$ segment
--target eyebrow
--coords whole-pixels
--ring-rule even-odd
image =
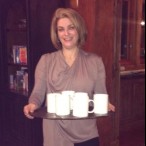
[[[74,26],[75,28],[75,25],[74,24],[70,24],[66,27]],[[62,26],[57,26],[57,28],[65,28]]]

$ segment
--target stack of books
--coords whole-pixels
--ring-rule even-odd
[[[12,57],[13,55],[13,63],[16,64],[27,64],[27,47],[25,46],[15,45],[12,47],[13,53]]]

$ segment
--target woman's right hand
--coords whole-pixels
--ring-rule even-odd
[[[29,105],[25,105],[23,111],[25,116],[30,119],[31,119],[35,118],[29,114],[32,113],[33,113],[35,109],[36,111],[37,107],[35,104],[31,103],[27,104]]]

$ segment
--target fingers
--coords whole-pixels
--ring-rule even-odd
[[[108,110],[114,112],[115,112],[115,106],[110,103],[108,105]]]
[[[26,114],[25,112],[25,116],[30,119],[34,119],[34,117],[29,114]]]
[[[25,106],[24,107],[23,111],[25,116],[30,119],[31,119],[35,118],[33,116],[32,117],[30,113],[34,112],[34,111],[36,108],[35,104],[29,104]]]

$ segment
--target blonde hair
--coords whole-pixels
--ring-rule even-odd
[[[62,18],[66,18],[70,19],[70,20],[74,25],[78,33],[79,37],[78,43],[78,47],[81,48],[84,43],[85,43],[87,35],[87,31],[84,20],[83,19],[80,15],[79,13],[74,10],[70,8],[58,8],[55,12],[53,18],[52,17],[51,30],[51,39],[54,46],[58,49],[62,49],[62,46],[58,38],[57,31],[57,24],[58,20]]]

